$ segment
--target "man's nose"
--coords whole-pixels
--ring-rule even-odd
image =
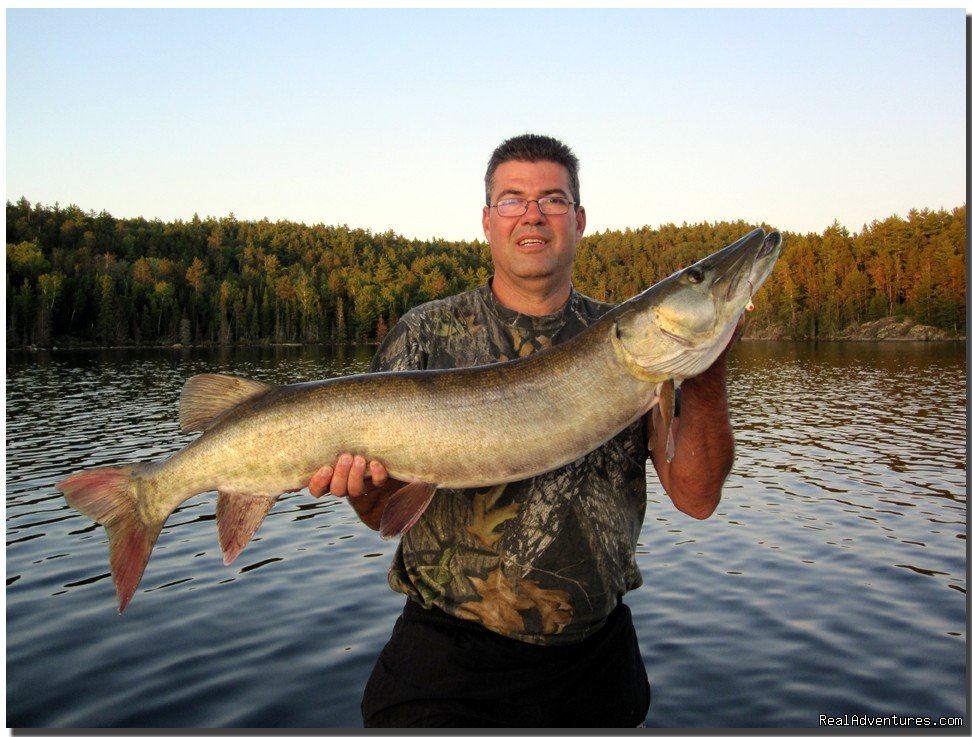
[[[541,210],[539,204],[536,200],[531,200],[527,202],[527,208],[525,213],[523,214],[522,219],[528,222],[533,223],[541,222],[545,221],[546,215]]]

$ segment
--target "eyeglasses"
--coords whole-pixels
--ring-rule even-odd
[[[509,217],[517,217],[525,214],[530,202],[536,202],[541,213],[545,215],[558,215],[567,214],[571,205],[577,204],[560,196],[550,196],[532,200],[513,198],[500,200],[494,205],[489,206],[495,208],[500,216]]]

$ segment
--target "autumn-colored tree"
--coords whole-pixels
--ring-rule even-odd
[[[233,216],[169,222],[139,218],[117,219],[106,213],[83,212],[77,207],[44,206],[23,199],[7,203],[7,249],[6,294],[8,347],[52,343],[168,343],[191,336],[193,342],[377,340],[412,306],[484,284],[492,269],[486,242],[414,241],[395,233],[286,221],[239,221]],[[864,225],[857,234],[835,221],[820,234],[784,232],[784,247],[776,271],[757,299],[759,309],[748,318],[753,328],[774,326],[785,337],[831,338],[849,325],[890,315],[908,316],[960,334],[965,332],[966,205],[948,211],[915,210]],[[579,245],[572,282],[578,290],[609,303],[626,299],[667,275],[766,223],[735,221],[632,228],[588,234]]]

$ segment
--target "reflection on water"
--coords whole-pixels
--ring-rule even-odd
[[[639,550],[646,585],[629,596],[653,688],[650,727],[817,727],[819,715],[965,716],[966,405],[964,345],[744,343],[737,345],[730,372],[730,400],[738,454],[719,509],[709,521],[692,520],[673,509],[650,472],[649,508]],[[195,497],[174,513],[163,531],[135,599],[122,617],[116,614],[103,530],[67,507],[52,485],[68,472],[94,465],[158,459],[186,444],[178,429],[177,396],[185,377],[220,370],[271,382],[292,382],[363,371],[372,353],[367,347],[97,351],[7,356],[7,724],[17,727],[358,727],[360,690],[402,604],[384,581],[393,547],[359,523],[343,501],[300,493],[283,497],[237,562],[225,568],[216,541],[214,494]]]
[[[814,727],[816,714],[962,715],[964,706],[966,492],[965,487],[966,407],[964,346],[743,343],[737,347],[730,373],[730,400],[738,457],[714,518],[698,523],[674,512],[662,496],[653,498],[642,539],[646,586],[630,598],[644,601],[638,625],[655,691],[649,725]]]

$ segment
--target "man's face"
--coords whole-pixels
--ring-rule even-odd
[[[571,205],[566,214],[544,215],[536,202],[530,202],[524,215],[510,217],[501,216],[495,207],[483,209],[483,229],[489,243],[495,271],[494,280],[519,290],[549,289],[569,285],[577,244],[585,231],[586,215],[582,208]],[[561,196],[573,202],[566,168],[557,163],[544,161],[535,162],[509,161],[498,166],[495,171],[490,199],[492,205],[503,199],[514,198],[533,200],[548,196]]]

